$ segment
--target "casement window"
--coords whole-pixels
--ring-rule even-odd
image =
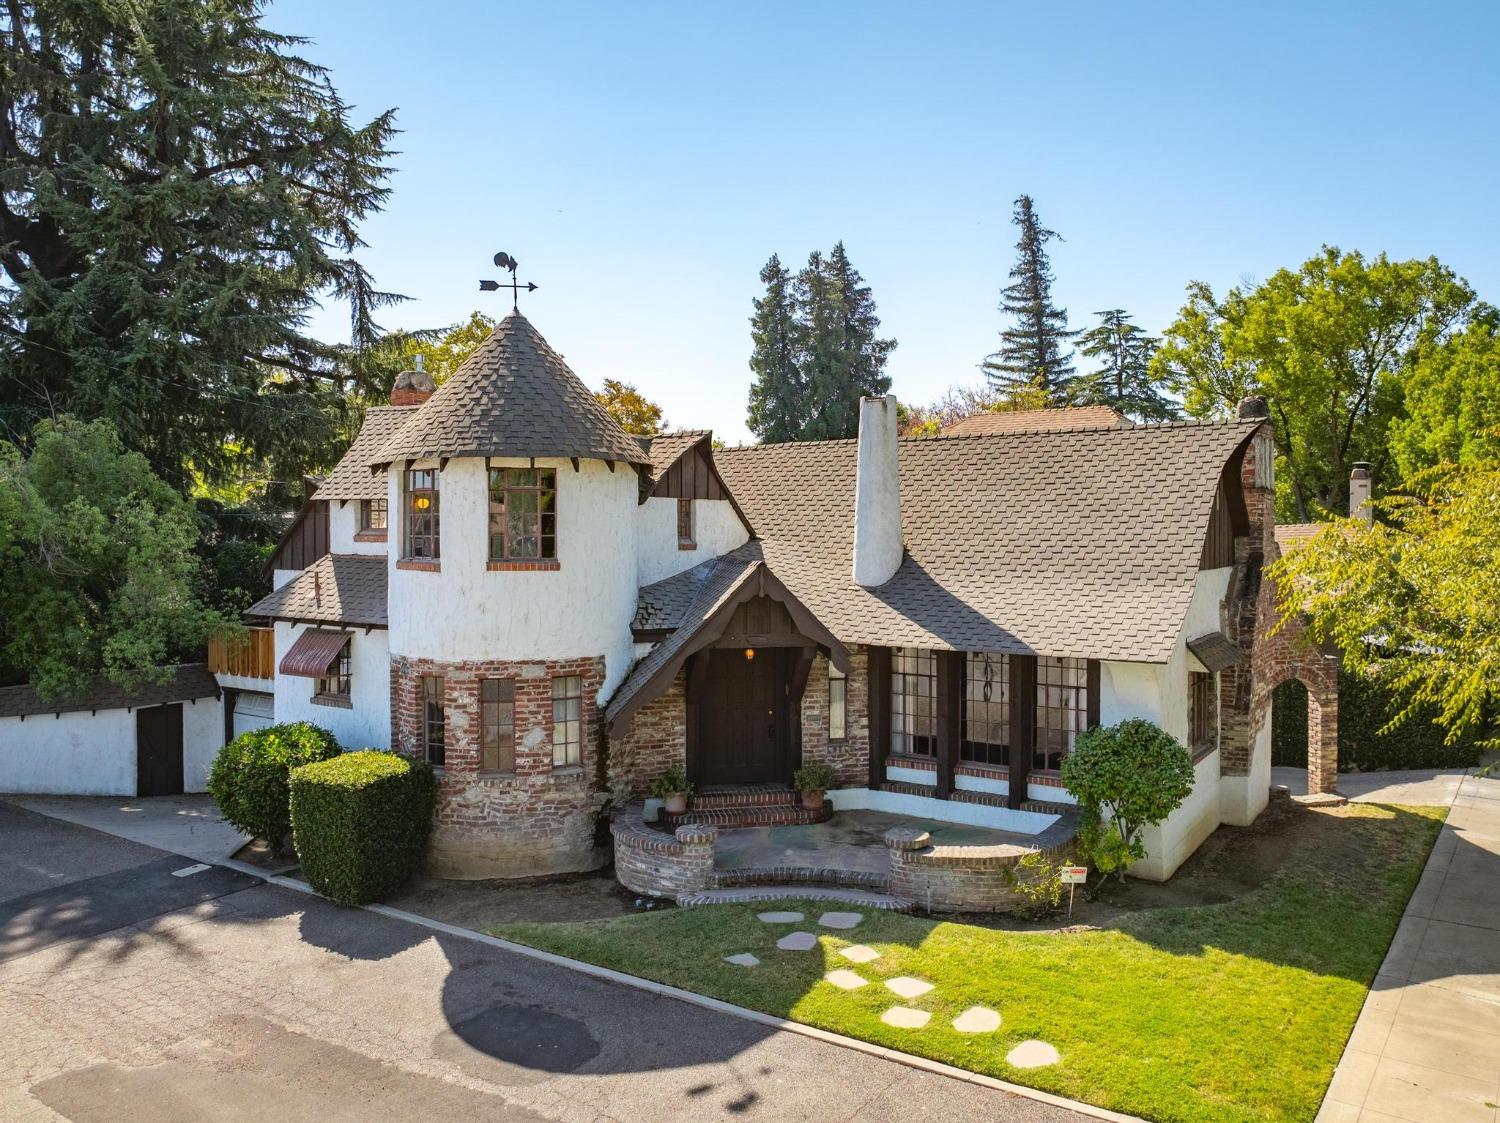
[[[555,767],[580,764],[581,760],[582,718],[582,680],[580,675],[556,677],[552,681],[553,717],[553,762]]]
[[[484,678],[480,684],[481,770],[498,772],[513,772],[515,760],[514,743],[514,701],[515,683],[512,679]]]
[[[830,741],[844,740],[847,736],[846,725],[847,680],[845,673],[839,669],[830,661],[828,665],[829,708],[828,713],[829,723],[828,736]]]
[[[359,531],[364,532],[382,532],[387,529],[388,521],[388,500],[384,498],[360,500],[359,519]]]
[[[934,756],[936,748],[935,725],[936,699],[936,664],[934,651],[915,648],[894,648],[891,657],[891,722],[892,752],[903,755]]]
[[[1035,738],[1032,767],[1041,770],[1059,770],[1063,758],[1072,750],[1078,734],[1086,730],[1089,710],[1088,685],[1088,660],[1042,656],[1036,660],[1036,695]]]
[[[440,473],[432,469],[414,469],[405,472],[403,489],[405,510],[404,557],[438,559],[440,555],[439,485]]]
[[[556,559],[556,469],[514,468],[490,468],[489,473],[489,560],[496,561]]]
[[[989,652],[967,652],[965,658],[965,686],[963,731],[960,749],[960,759],[967,762],[997,765],[1008,765],[1010,729],[1009,657],[1005,654]]]
[[[428,675],[422,678],[424,722],[424,744],[426,761],[435,766],[442,766],[445,761],[445,736],[446,728],[444,704],[444,677]]]
[[[1216,677],[1213,673],[1189,672],[1189,727],[1190,749],[1195,753],[1210,750],[1217,746],[1218,734]]]
[[[696,547],[694,519],[694,504],[692,498],[677,498],[677,536],[679,549],[692,549]]]
[[[317,679],[315,697],[319,700],[336,701],[349,701],[351,692],[351,641],[346,640],[335,659],[328,667],[328,674]]]

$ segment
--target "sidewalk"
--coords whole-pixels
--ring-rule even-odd
[[[1500,1123],[1500,777],[1483,778],[1463,777],[1455,801],[1337,1068],[1318,1119],[1330,1123],[1379,1123],[1392,1120]]]
[[[250,839],[222,820],[211,797],[205,794],[140,798],[100,796],[38,796],[16,795],[0,797],[28,810],[204,862],[218,862],[239,850]]]

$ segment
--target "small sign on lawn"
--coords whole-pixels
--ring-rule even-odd
[[[1082,884],[1086,882],[1088,872],[1087,867],[1061,867],[1062,884]]]

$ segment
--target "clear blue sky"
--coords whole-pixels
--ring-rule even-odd
[[[998,291],[1013,260],[1012,199],[1030,192],[1044,221],[1067,239],[1053,248],[1057,298],[1079,327],[1098,309],[1123,306],[1154,332],[1169,324],[1190,278],[1224,287],[1302,262],[1324,242],[1402,257],[1435,254],[1500,304],[1500,81],[1498,4],[892,4],[432,2],[285,0],[268,10],[270,27],[313,37],[308,56],[332,68],[335,84],[363,117],[396,105],[401,133],[389,207],[365,226],[365,260],[382,284],[414,298],[385,317],[388,326],[437,326],[509,303],[476,290],[496,250],[513,252],[539,288],[524,310],[587,383],[619,376],[663,404],[672,425],[712,428],[732,442],[746,438],[748,318],[760,268],[773,250],[792,265],[841,238],[873,288],[886,333],[900,340],[889,367],[899,398],[928,401],[952,384],[978,382],[977,362],[996,345]],[[329,308],[314,329],[331,340],[347,333],[344,310]]]

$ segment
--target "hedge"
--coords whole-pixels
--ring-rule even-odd
[[[1401,701],[1380,683],[1346,671],[1340,673],[1339,734],[1339,767],[1341,771],[1360,770],[1461,768],[1477,764],[1483,750],[1472,735],[1450,745],[1445,743],[1446,731],[1433,720],[1435,709],[1424,708],[1390,732],[1379,732],[1401,707]],[[1272,738],[1272,764],[1307,767],[1308,700],[1305,686],[1293,679],[1273,691]]]
[[[382,898],[402,885],[421,864],[432,825],[437,786],[430,766],[390,752],[365,750],[295,769],[291,777],[291,821],[302,872],[314,889],[343,905],[357,905]]]
[[[209,774],[208,789],[225,819],[238,829],[253,836],[265,839],[274,853],[281,854],[291,826],[289,807],[289,775],[293,768],[337,756],[342,749],[332,733],[309,722],[298,722],[273,725],[241,734],[219,752]]]

